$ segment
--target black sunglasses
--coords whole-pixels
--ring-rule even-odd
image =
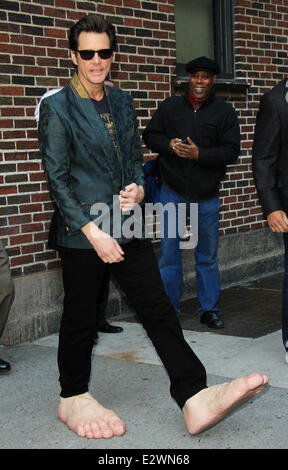
[[[90,60],[94,57],[95,53],[97,53],[101,59],[109,59],[113,54],[113,49],[102,49],[97,51],[91,50],[78,50],[78,51],[80,55],[81,59],[86,60]]]

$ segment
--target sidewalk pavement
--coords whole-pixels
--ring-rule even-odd
[[[222,291],[220,305],[223,309],[224,330],[212,330],[200,324],[196,314],[197,299],[182,302],[182,314],[180,318],[186,339],[207,368],[208,386],[256,371],[267,374],[271,382],[264,392],[220,423],[197,436],[188,436],[181,411],[169,395],[169,380],[144,330],[133,316],[113,323],[125,327],[122,334],[99,334],[99,341],[93,352],[90,392],[106,407],[114,409],[126,423],[127,429],[125,436],[104,440],[91,440],[78,437],[57,419],[57,411],[59,391],[57,364],[57,334],[31,342],[9,347],[0,347],[0,357],[11,362],[11,373],[0,375],[0,449],[96,449],[102,452],[111,450],[144,449],[190,450],[199,449],[288,449],[287,430],[288,366],[285,362],[281,336],[281,301],[282,275],[278,274],[265,279],[228,288]]]

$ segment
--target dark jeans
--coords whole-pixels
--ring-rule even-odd
[[[284,245],[285,249],[284,262],[284,275],[283,290],[282,313],[282,333],[283,343],[286,351],[288,351],[288,233],[284,233]]]
[[[206,387],[206,372],[204,367],[185,340],[176,314],[165,292],[152,246],[149,240],[141,241],[135,240],[122,246],[125,253],[125,260],[119,263],[107,264],[103,263],[94,250],[69,249],[65,248],[60,252],[62,261],[64,289],[65,293],[64,302],[64,308],[59,337],[58,363],[60,372],[61,396],[68,397],[87,392],[90,375],[91,357],[97,320],[97,309],[107,270],[112,273],[138,315],[145,329],[166,369],[170,379],[170,391],[172,396],[181,408],[187,399]]]

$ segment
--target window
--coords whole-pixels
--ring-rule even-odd
[[[232,80],[234,76],[233,37],[233,2],[230,0],[188,0],[175,0],[176,36],[176,72],[177,78],[187,78],[187,73],[185,70],[185,64],[194,58],[205,55],[217,61],[220,67],[221,71],[218,78]]]

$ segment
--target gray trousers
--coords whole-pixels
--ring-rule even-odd
[[[2,244],[0,239],[0,337],[2,336],[6,323],[9,314],[14,298],[14,284],[12,279],[10,270],[9,259],[5,249]]]

